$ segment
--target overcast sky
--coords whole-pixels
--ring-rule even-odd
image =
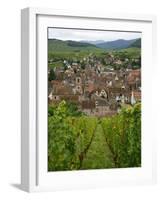
[[[63,40],[72,40],[79,41],[84,40],[93,41],[98,40],[111,41],[119,39],[124,39],[128,40],[132,39],[141,38],[141,33],[131,32],[124,32],[104,31],[86,30],[67,29],[49,28],[48,29],[48,38],[53,38]]]

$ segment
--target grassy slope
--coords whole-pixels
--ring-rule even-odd
[[[82,59],[87,56],[91,53],[92,53],[97,56],[101,58],[102,56],[102,58],[106,56],[106,53],[104,52],[110,52],[114,54],[115,55],[120,54],[124,54],[125,57],[130,58],[136,58],[140,57],[141,53],[141,49],[139,48],[126,48],[128,49],[114,50],[105,51],[101,50],[100,51],[90,50],[83,50],[79,52],[71,51],[61,51],[49,52],[48,57],[50,58],[48,59],[54,58],[58,58],[57,61],[49,65],[50,68],[54,68],[56,66],[63,66],[63,60],[70,60],[70,59],[74,60],[78,60]]]
[[[92,54],[97,56],[101,58],[105,57],[106,53],[106,52],[110,52],[114,54],[115,55],[119,54],[123,54],[129,58],[135,58],[139,57],[141,53],[141,49],[139,48],[134,47],[130,48],[115,50],[106,50],[98,48],[94,45],[86,43],[83,43],[71,41],[64,41],[53,39],[49,39],[48,42],[48,56],[49,60],[54,58],[55,62],[50,63],[49,66],[50,68],[54,68],[56,66],[60,67],[63,66],[63,60],[71,60],[76,61],[82,59],[92,53]]]
[[[100,51],[100,49],[96,47],[97,46],[91,44],[78,42],[70,41],[65,41],[53,39],[49,39],[48,42],[48,51],[51,52],[71,52],[75,51],[75,52],[79,51],[77,52],[84,51]]]
[[[129,48],[118,50],[112,51],[114,52],[118,53],[116,52],[120,53],[118,52],[123,53],[124,53],[124,54],[129,56],[127,57],[136,58],[134,57],[139,57],[141,54],[141,49],[140,48],[132,47],[133,48]]]
[[[129,46],[131,47],[136,47],[141,48],[141,38],[138,39],[133,43]]]
[[[110,152],[106,143],[105,138],[103,134],[101,125],[98,125],[96,132],[91,145],[88,151],[84,160],[83,159],[83,164],[82,169],[94,169],[113,168],[114,166],[112,159],[110,157]]]
[[[91,53],[94,53],[95,55],[100,54],[103,52],[105,52],[101,49],[96,47],[95,45],[71,41],[64,41],[52,39],[53,40],[49,39],[48,42],[48,56],[49,60],[54,58],[54,60],[58,60],[57,61],[49,65],[50,68],[54,68],[56,66],[62,66],[63,64],[63,60],[78,60],[83,59],[83,58]]]

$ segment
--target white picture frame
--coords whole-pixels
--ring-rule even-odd
[[[155,69],[156,27],[156,21],[155,16],[147,15],[117,14],[103,13],[100,11],[95,13],[82,11],[70,11],[36,8],[26,8],[22,10],[21,19],[21,47],[22,51],[21,56],[21,138],[21,186],[23,190],[31,192],[36,191],[49,191],[78,188],[88,188],[105,187],[115,185],[129,184],[133,185],[140,184],[151,184],[156,182],[156,168],[155,133],[152,134],[153,130],[152,127],[154,122],[153,116],[151,115],[153,107],[150,94],[149,95],[148,90],[151,86],[148,81],[152,74],[149,68],[151,64]],[[146,69],[143,67],[142,78],[144,82],[143,94],[146,98],[143,105],[143,130],[144,136],[142,140],[143,150],[143,166],[139,169],[115,169],[93,170],[89,170],[65,172],[46,172],[47,166],[47,114],[41,115],[47,111],[47,95],[46,87],[47,81],[47,76],[43,75],[47,73],[47,68],[42,68],[42,65],[46,63],[47,55],[47,38],[44,37],[46,28],[53,25],[53,23],[58,25],[61,21],[62,26],[70,27],[70,23],[78,28],[83,28],[85,22],[89,29],[100,29],[108,24],[113,30],[121,29],[123,23],[126,30],[132,31],[137,30],[142,32],[143,36],[142,48],[144,49],[142,53],[143,57],[143,66],[146,64]],[[79,27],[76,25],[79,21]],[[41,92],[39,89],[41,86]]]

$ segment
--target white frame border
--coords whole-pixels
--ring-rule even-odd
[[[37,81],[36,56],[37,58],[36,43],[37,38],[36,35],[36,16],[40,15],[63,16],[83,18],[107,19],[134,21],[152,22],[153,30],[153,37],[152,41],[153,45],[153,62],[155,66],[156,54],[156,20],[155,16],[149,15],[141,15],[105,13],[100,12],[76,11],[58,10],[39,8],[26,8],[21,11],[21,67],[22,65],[21,72],[21,188],[26,191],[32,192],[33,191],[43,191],[41,190],[50,191],[55,188],[42,188],[37,185],[37,174],[38,176],[37,167],[37,148],[36,144],[37,138],[37,112],[36,114],[37,106],[36,100],[37,94]],[[153,149],[153,177],[151,183],[156,182],[156,161],[155,140],[155,136],[154,134]]]

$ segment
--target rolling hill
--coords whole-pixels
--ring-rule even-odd
[[[90,42],[84,41],[79,41],[66,40],[66,41],[55,39],[48,39],[48,52],[81,52],[85,51],[96,52],[101,52],[111,50],[118,50],[130,48],[141,48],[141,39],[139,38],[140,39],[127,40],[121,39],[113,41],[109,41],[101,43],[93,44],[89,41]]]
[[[59,52],[64,51],[62,52],[68,51],[72,51],[70,52],[75,51],[100,51],[102,50],[98,47],[92,44],[83,42],[79,42],[70,40],[65,41],[56,39],[48,39],[48,51],[51,52]]]
[[[132,44],[131,43],[129,47],[132,47],[141,48],[141,38],[138,39],[134,42]]]

